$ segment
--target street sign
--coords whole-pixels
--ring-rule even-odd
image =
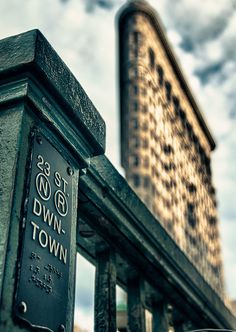
[[[72,184],[73,170],[68,162],[64,159],[59,151],[44,137],[38,134],[34,134],[30,165],[27,185],[24,216],[22,222],[22,236],[21,255],[19,267],[19,276],[17,284],[15,306],[15,313],[17,317],[38,330],[51,331],[65,331],[67,310],[69,281],[70,263],[71,226],[72,208]]]

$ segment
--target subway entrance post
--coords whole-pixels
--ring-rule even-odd
[[[88,167],[90,158],[104,153],[105,139],[105,126],[104,122],[80,85],[40,32],[35,30],[0,41],[0,145],[1,150],[0,161],[0,194],[1,204],[0,227],[0,331],[71,331],[73,326],[76,243],[79,174]]]
[[[75,293],[75,263],[76,251],[95,264],[94,332],[116,332],[118,328],[116,290],[117,284],[127,292],[127,311],[122,313],[131,332],[149,332],[146,327],[152,325],[152,332],[185,331],[208,327],[235,330],[236,322],[235,316],[192,263],[154,215],[140,199],[104,154],[105,146],[105,123],[78,82],[39,31],[35,30],[0,41],[0,332],[40,331],[59,332],[72,331]]]

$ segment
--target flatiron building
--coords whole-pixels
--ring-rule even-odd
[[[215,189],[212,183],[211,166],[211,153],[215,146],[215,142],[212,136],[169,43],[157,13],[145,0],[128,1],[121,9],[118,16],[119,42],[120,105],[121,123],[121,158],[126,177],[131,186],[195,266],[205,279],[218,294],[223,298],[223,277]]]

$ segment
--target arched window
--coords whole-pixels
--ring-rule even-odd
[[[155,55],[153,50],[151,49],[153,48],[149,48],[149,66],[151,70],[153,70],[155,66]]]

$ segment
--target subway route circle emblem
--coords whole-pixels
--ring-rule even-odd
[[[41,173],[38,173],[36,177],[36,189],[38,194],[44,201],[48,201],[50,199],[51,195],[51,186],[49,181],[45,174]]]
[[[54,201],[55,207],[57,211],[61,216],[65,217],[67,215],[68,211],[68,202],[65,194],[61,190],[57,190],[54,195]]]

